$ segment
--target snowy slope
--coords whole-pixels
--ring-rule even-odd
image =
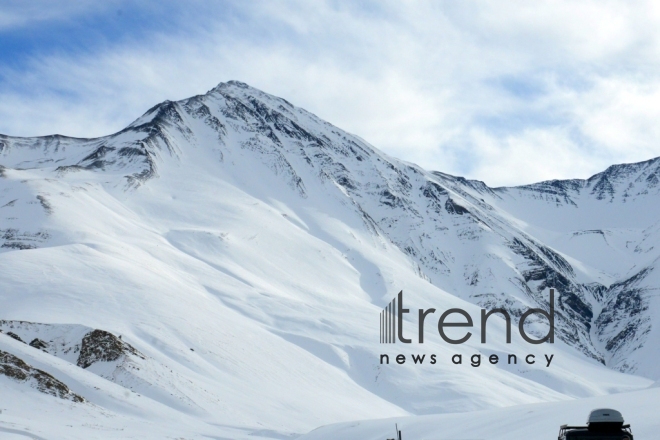
[[[656,438],[660,423],[657,419],[657,403],[660,399],[660,388],[654,388],[646,390],[609,396],[581,399],[568,402],[525,405],[468,413],[435,415],[363,421],[321,427],[301,437],[300,440],[380,440],[388,438],[394,438],[396,426],[401,430],[403,439],[487,439],[491,440],[508,439],[521,440],[526,439],[555,440],[561,425],[585,426],[590,411],[597,408],[615,408],[621,412],[626,423],[631,425],[633,434],[636,439],[649,439]]]
[[[657,162],[614,167],[587,181],[552,182],[517,188],[489,188],[482,183],[428,171],[385,155],[359,139],[282,100],[237,82],[228,82],[198,97],[156,105],[123,131],[100,139],[0,137],[0,282],[1,320],[0,349],[59,379],[87,403],[66,402],[38,391],[29,383],[1,377],[2,394],[26,398],[46,414],[39,436],[56,426],[72,438],[88,438],[91,427],[67,428],[62,407],[99,429],[126,429],[107,438],[162,438],[165,432],[233,438],[286,438],[324,424],[359,419],[467,411],[605,395],[645,388],[657,379],[657,286],[658,194],[653,178]],[[464,308],[477,318],[481,307],[504,307],[516,318],[529,307],[548,308],[548,287],[556,287],[557,343],[533,346],[523,341],[514,327],[512,344],[505,344],[504,321],[496,316],[489,320],[488,344],[480,344],[477,335],[461,347],[445,344],[429,323],[425,344],[384,346],[379,343],[378,314],[401,289],[410,308]],[[437,355],[437,364],[379,365],[381,353]],[[11,408],[0,415],[0,429],[20,431],[33,425],[28,416],[32,404],[25,404],[8,420]],[[486,365],[485,357],[515,353],[521,360],[517,365]],[[482,355],[481,367],[451,364],[452,354]],[[98,335],[95,348],[80,362],[86,335]],[[548,329],[544,319],[529,320],[528,331],[540,335]],[[540,362],[527,366],[521,358],[532,353]],[[544,355],[554,355],[551,367],[545,366]],[[414,334],[414,315],[405,325]]]

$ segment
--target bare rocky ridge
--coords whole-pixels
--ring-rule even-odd
[[[0,375],[3,375],[15,381],[28,384],[32,387],[45,394],[79,403],[85,402],[84,398],[72,392],[67,385],[45,372],[31,366],[19,358],[7,352],[0,350]]]

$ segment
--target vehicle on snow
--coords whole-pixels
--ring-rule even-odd
[[[602,408],[591,411],[587,421],[587,426],[574,426],[562,425],[559,431],[558,440],[633,440],[632,432],[629,424],[624,424],[624,420],[622,415],[619,411],[612,409]]]

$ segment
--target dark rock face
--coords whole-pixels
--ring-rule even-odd
[[[30,232],[26,231],[22,231],[15,228],[9,228],[5,229],[0,229],[0,240],[4,240],[0,248],[14,249],[19,250],[32,249],[36,249],[38,244],[42,243],[49,239],[50,235],[45,231]],[[13,200],[4,206],[12,206],[17,200]]]
[[[592,348],[590,341],[590,333],[593,317],[593,312],[585,297],[589,290],[571,279],[574,274],[572,268],[568,262],[554,251],[534,241],[524,242],[515,237],[510,246],[512,250],[526,260],[526,268],[521,271],[524,281],[531,287],[533,282],[537,286],[528,293],[540,304],[544,303],[543,293],[546,289],[555,288],[556,292],[555,302],[556,302],[555,314],[558,319],[556,330],[558,337],[581,351],[588,356],[604,363],[604,359],[602,355]]]
[[[20,242],[4,242],[1,247],[4,248],[19,250],[35,249],[38,248],[34,245]]]
[[[467,209],[460,205],[456,203],[450,198],[448,198],[445,204],[445,209],[446,209],[448,213],[452,214],[461,215],[469,213]]]
[[[82,368],[87,368],[96,362],[100,361],[105,362],[116,361],[123,355],[133,354],[145,360],[145,355],[143,355],[130,345],[124,342],[113,334],[103,330],[96,329],[86,334],[83,339],[77,365]]]
[[[623,356],[619,355],[618,351],[632,352],[644,346],[645,336],[651,332],[651,319],[647,312],[649,308],[648,298],[654,289],[644,285],[643,281],[654,269],[647,267],[628,279],[610,286],[604,293],[605,300],[603,310],[595,321],[598,337],[605,345],[606,350],[612,354],[613,361],[611,366],[621,371],[634,373],[637,367]]]
[[[48,349],[49,344],[44,341],[40,340],[42,339],[35,338],[28,344],[32,347],[46,351],[47,347]]]
[[[85,402],[84,398],[72,392],[67,385],[45,372],[31,366],[19,358],[9,353],[0,350],[0,374],[18,382],[33,382],[36,389],[41,392],[56,397],[79,403]]]
[[[12,332],[7,332],[6,334],[12,338],[20,342],[25,343],[18,335]]]

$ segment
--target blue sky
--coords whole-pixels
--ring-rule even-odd
[[[383,151],[424,167],[483,180],[492,185],[512,185],[554,178],[584,178],[614,163],[639,161],[660,155],[660,6],[655,2],[579,1],[364,1],[277,0],[261,1],[85,1],[6,0],[0,3],[0,134],[33,136],[57,133],[81,137],[101,136],[121,129],[154,104],[203,93],[221,82],[236,79],[284,98],[361,137]]]

